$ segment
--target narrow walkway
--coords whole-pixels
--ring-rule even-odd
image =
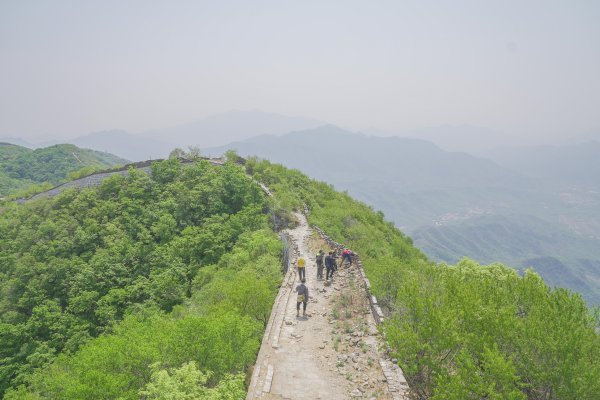
[[[403,391],[398,389],[398,385],[392,384],[385,362],[378,353],[378,336],[364,288],[358,283],[360,275],[356,267],[339,269],[332,285],[316,279],[315,246],[328,251],[324,244],[311,236],[311,231],[304,215],[297,212],[299,224],[295,229],[288,231],[295,248],[291,257],[294,262],[299,256],[307,260],[306,275],[310,296],[306,317],[296,317],[296,299],[295,288],[299,283],[296,270],[293,263],[285,278],[273,308],[271,317],[265,333],[246,399],[323,399],[342,400],[354,398],[377,399],[405,399]]]

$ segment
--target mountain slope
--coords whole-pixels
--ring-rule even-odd
[[[529,176],[550,181],[566,186],[580,185],[600,190],[600,144],[597,140],[577,145],[563,146],[546,146],[512,147],[497,148],[486,152],[486,156],[501,165]]]
[[[521,271],[531,266],[541,275],[550,286],[568,287],[584,296],[590,304],[600,304],[600,271],[596,266],[600,261],[598,254],[598,240],[575,235],[559,224],[553,224],[531,215],[486,215],[478,216],[462,221],[455,221],[423,228],[416,231],[412,236],[416,246],[420,248],[434,260],[455,263],[466,256],[487,264],[500,261]]]
[[[24,139],[11,137],[12,138],[4,137],[0,139],[0,143],[4,144],[6,143],[15,145],[32,149],[36,148],[37,147],[33,144],[25,140]]]
[[[253,110],[251,111],[231,111],[226,113],[214,115],[189,123],[168,128],[151,130],[134,134],[119,130],[112,130],[96,132],[83,136],[67,140],[67,142],[82,147],[110,153],[132,161],[166,158],[175,147],[186,149],[191,146],[197,146],[206,147],[219,145],[263,134],[282,134],[295,130],[311,128],[322,124],[317,121],[301,117],[291,117],[278,114]]]
[[[127,161],[110,154],[81,148],[68,144],[59,145],[33,150],[18,146],[4,143],[0,145],[0,195],[7,195],[17,190],[33,184],[49,183],[55,185],[66,179],[69,173],[77,171],[85,167],[96,168],[105,168],[124,163]]]
[[[326,126],[311,130],[296,132],[281,136],[262,136],[205,151],[215,154],[232,147],[244,155],[258,155],[302,171],[313,177],[330,183],[382,211],[406,232],[414,236],[416,244],[434,259],[453,263],[465,256],[471,257],[481,262],[502,262],[521,269],[529,265],[530,260],[550,257],[561,261],[566,270],[562,272],[536,264],[540,273],[551,283],[581,291],[593,304],[600,299],[600,275],[593,269],[589,271],[584,266],[600,261],[600,194],[562,186],[534,176],[528,177],[488,160],[463,153],[446,152],[423,140],[390,137],[384,138],[354,134],[333,126]]]
[[[297,171],[289,171],[265,161],[248,160],[247,167],[259,181],[267,183],[282,204],[308,206],[310,222],[320,227],[335,240],[348,246],[359,253],[378,304],[386,310],[386,321],[383,328],[391,351],[406,375],[414,396],[419,399],[440,398],[449,399],[486,398],[539,399],[541,393],[553,393],[558,398],[594,398],[600,391],[600,370],[597,359],[600,355],[599,323],[579,296],[563,289],[549,289],[537,274],[529,270],[522,276],[502,265],[481,266],[467,259],[453,266],[431,264],[410,245],[410,240],[384,221],[382,216],[351,200],[349,196],[334,192],[331,187],[310,180]],[[346,332],[354,330],[356,326],[345,326]],[[581,350],[580,357],[568,356]]]
[[[329,236],[358,252],[373,291],[386,313],[383,328],[390,352],[405,372],[414,394],[422,398],[489,398],[538,399],[541,393],[555,393],[557,398],[594,398],[600,391],[598,320],[579,296],[564,290],[552,290],[531,270],[522,276],[502,265],[482,266],[465,259],[455,266],[434,265],[380,213],[296,171],[250,158],[244,167],[231,163],[216,167],[203,160],[184,167],[175,159],[153,164],[150,172],[130,170],[128,176],[114,175],[94,188],[64,192],[56,197],[22,204],[1,204],[0,223],[0,309],[0,388],[6,400],[36,399],[157,398],[244,398],[244,376],[249,376],[280,280],[282,246],[273,228],[294,224],[293,210],[308,210],[308,222],[322,228]],[[350,325],[347,315],[354,314],[357,321],[366,310],[347,307],[344,314],[333,308],[326,316],[334,320],[322,336],[331,338],[326,345],[338,348],[340,329],[353,338],[346,345],[360,351],[371,338],[361,334],[365,322]],[[309,278],[310,289],[330,294],[331,288]],[[344,353],[331,368],[338,374],[351,357]],[[268,185],[273,196],[266,198],[257,182]],[[357,305],[356,299],[345,295],[345,306]],[[311,384],[309,375],[302,384]]]
[[[186,168],[175,159],[153,165],[151,174],[133,170],[126,176],[115,174],[97,187],[63,192],[56,197],[21,204],[9,203],[0,205],[0,355],[0,397],[7,399],[41,398],[58,399],[139,398],[141,390],[156,391],[160,375],[189,372],[195,395],[186,398],[214,398],[221,391],[236,399],[244,396],[244,370],[254,361],[279,283],[281,243],[268,226],[267,201],[259,186],[236,165],[214,166],[204,160]],[[173,388],[162,396],[173,396]]]
[[[213,115],[193,122],[165,129],[154,130],[141,133],[141,136],[162,140],[167,140],[178,147],[199,146],[205,148],[211,146],[223,145],[230,142],[265,134],[275,135],[297,130],[312,128],[322,124],[317,121],[302,117],[294,117],[254,110],[250,111],[231,111],[226,113]]]
[[[175,145],[166,141],[144,137],[119,130],[113,130],[109,131],[95,132],[88,135],[69,140],[67,141],[80,147],[87,148],[110,153],[132,161],[138,161],[151,159],[166,158]]]
[[[538,184],[533,180],[501,167],[488,160],[471,156],[467,154],[447,152],[426,141],[415,139],[369,137],[348,132],[333,126],[325,126],[316,129],[292,133],[281,136],[262,136],[205,151],[219,153],[228,148],[235,149],[243,155],[257,155],[303,171],[312,177],[332,183],[338,189],[347,190],[359,199],[365,201],[382,210],[409,234],[422,226],[426,226],[450,213],[460,212],[468,215],[488,212],[492,209],[509,209],[511,205],[525,200],[530,209],[535,210],[544,199],[540,194]]]
[[[520,138],[510,137],[503,133],[486,128],[475,126],[466,125],[445,125],[412,130],[406,130],[386,131],[375,129],[367,129],[365,133],[376,136],[396,136],[410,138],[420,138],[434,143],[441,148],[447,151],[457,152],[467,152],[471,154],[478,154],[491,148],[500,146],[504,143],[518,143]]]
[[[314,129],[294,132],[281,136],[273,136],[265,135],[220,147],[207,149],[206,151],[219,153],[227,149],[234,149],[245,155],[252,154],[304,170],[310,175],[320,179],[326,178],[336,184],[340,181],[367,179],[379,182],[389,182],[407,189],[413,187],[463,187],[475,185],[489,185],[525,187],[530,184],[528,180],[487,160],[460,153],[447,152],[424,140],[393,137],[386,138],[366,136],[349,132],[331,125],[325,125]]]

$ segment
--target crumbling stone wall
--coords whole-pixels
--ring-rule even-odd
[[[44,197],[53,197],[59,194],[66,189],[73,188],[82,189],[99,186],[104,179],[116,174],[123,175],[128,175],[129,168],[134,168],[150,174],[151,165],[156,162],[163,161],[161,158],[156,160],[150,160],[128,164],[118,169],[102,171],[97,172],[85,177],[70,181],[43,192],[37,194],[28,199],[18,199],[17,203],[24,203],[31,200],[35,200]],[[219,158],[215,159],[206,159],[214,165],[223,165],[223,160]],[[184,159],[180,159],[180,162],[185,163],[192,163],[192,160]]]

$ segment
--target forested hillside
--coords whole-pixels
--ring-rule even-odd
[[[221,168],[202,161],[183,168],[176,159],[153,164],[150,175],[132,169],[128,176],[114,176],[95,189],[65,192],[55,198],[5,206],[0,215],[0,379],[6,399],[150,399],[179,398],[240,399],[245,397],[244,374],[254,361],[281,277],[280,264],[281,245],[273,228],[295,223],[290,210],[309,207],[309,221],[359,253],[375,294],[388,315],[383,328],[393,356],[399,360],[417,399],[596,399],[600,393],[600,321],[578,294],[562,289],[550,289],[533,270],[522,276],[501,264],[483,266],[466,259],[453,266],[431,263],[383,214],[296,171],[251,158],[243,168],[230,162]],[[274,197],[266,198],[255,181],[268,185]]]
[[[541,274],[548,285],[569,288],[582,294],[590,305],[600,305],[600,286],[597,282],[600,276],[600,260],[589,256],[598,252],[598,239],[570,234],[566,229],[530,215],[483,215],[463,221],[450,221],[446,223],[417,230],[412,236],[416,244],[425,244],[424,248],[433,260],[448,260],[448,263],[456,263],[466,255],[483,263],[492,263],[502,259],[505,264],[513,266],[521,272],[528,267],[534,267],[537,272]]]
[[[600,176],[597,165],[598,146],[590,145],[536,153],[535,149],[514,154],[503,167],[489,160],[463,153],[445,151],[424,140],[394,137],[371,137],[354,133],[330,125],[280,136],[265,135],[226,146],[237,150],[243,155],[255,155],[298,169],[312,177],[333,184],[337,190],[347,190],[355,198],[385,212],[389,219],[414,239],[414,243],[432,259],[453,264],[466,256],[483,263],[501,262],[521,270],[534,265],[548,283],[583,293],[589,304],[600,304],[600,270],[588,267],[600,264]],[[206,149],[209,154],[218,154],[226,148]],[[539,260],[556,259],[561,267],[555,262],[547,266]]]
[[[6,143],[0,143],[0,196],[5,196],[31,185],[45,184],[49,186],[58,184],[68,178],[70,173],[74,173],[83,169],[88,173],[92,171],[126,163],[127,161],[110,154],[92,150],[82,149],[70,144],[62,144],[34,150],[19,146]]]
[[[465,258],[455,266],[431,263],[411,244],[411,240],[396,229],[378,213],[323,184],[315,182],[298,172],[262,161],[250,160],[247,166],[259,180],[268,184],[284,207],[299,206],[305,202],[311,210],[309,220],[360,253],[363,264],[379,302],[385,306],[389,317],[383,328],[394,355],[403,369],[417,399],[600,399],[600,321],[597,313],[589,309],[580,295],[564,289],[550,289],[535,271],[529,270],[521,277],[514,269],[500,264],[484,266]]]
[[[132,169],[128,176],[115,175],[94,189],[67,191],[52,199],[44,199],[21,205],[5,205],[0,217],[0,389],[7,399],[41,398],[54,399],[157,399],[167,393],[174,399],[179,391],[195,398],[241,398],[244,394],[244,372],[254,360],[280,279],[280,241],[268,226],[268,204],[260,188],[236,165],[214,166],[204,161],[183,168],[176,159],[152,165],[151,176]]]

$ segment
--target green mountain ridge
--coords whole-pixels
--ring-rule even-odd
[[[454,153],[443,151],[433,144],[424,140],[393,137],[370,137],[346,131],[332,125],[327,125],[315,129],[295,132],[280,136],[264,135],[225,146],[206,149],[209,154],[220,154],[229,149],[234,149],[242,155],[254,155],[300,169],[314,178],[337,184],[338,181],[351,177],[358,180],[363,179],[390,185],[401,185],[409,190],[412,186],[437,188],[442,187],[467,187],[475,185],[530,187],[534,182],[518,174],[499,166],[488,160],[471,156],[465,153]],[[398,170],[405,170],[406,173],[398,174]]]
[[[314,178],[325,181],[382,211],[405,232],[414,237],[416,245],[437,261],[453,263],[467,256],[483,263],[501,262],[521,270],[532,260],[549,258],[559,260],[564,268],[545,268],[536,262],[537,269],[550,284],[569,288],[584,293],[590,304],[598,304],[600,300],[600,276],[595,269],[587,270],[586,266],[600,261],[600,190],[576,184],[581,180],[573,179],[573,185],[565,185],[572,175],[587,170],[585,182],[600,181],[595,146],[555,147],[549,155],[538,154],[540,168],[553,160],[554,169],[542,176],[524,168],[531,152],[525,149],[519,163],[498,164],[488,159],[455,152],[447,152],[424,140],[390,137],[371,137],[346,131],[334,126],[323,126],[317,129],[295,132],[281,136],[261,136],[224,147],[207,149],[210,154],[217,154],[227,149],[236,149],[241,155],[256,155],[300,170]],[[549,180],[556,169],[564,172],[555,180]],[[591,163],[596,167],[586,169]]]
[[[455,263],[466,256],[485,264],[495,263],[499,260],[522,271],[530,266],[541,274],[550,286],[568,287],[582,294],[590,304],[600,304],[600,294],[598,290],[598,281],[600,270],[596,267],[598,260],[588,258],[595,251],[598,244],[597,240],[574,235],[570,232],[557,224],[552,224],[531,215],[485,215],[473,217],[463,221],[424,228],[415,232],[412,236],[415,244],[429,255],[434,260]],[[555,256],[541,256],[544,254],[552,254]],[[562,249],[557,253],[556,248]]]
[[[29,186],[43,184],[56,185],[68,179],[70,173],[74,173],[85,168],[89,173],[95,169],[103,169],[117,165],[126,163],[127,161],[110,154],[92,150],[82,149],[70,144],[62,144],[34,150],[7,143],[0,143],[0,196],[6,196]]]
[[[538,275],[528,270],[523,276],[502,265],[482,266],[466,259],[454,266],[435,265],[380,213],[300,173],[269,162],[249,158],[243,167],[231,162],[217,167],[204,160],[184,166],[176,159],[154,163],[149,173],[133,170],[126,176],[115,174],[97,187],[65,191],[52,199],[45,198],[23,204],[5,203],[0,213],[0,349],[0,390],[5,399],[148,399],[171,398],[244,399],[244,376],[251,371],[281,278],[281,245],[274,226],[294,225],[292,211],[309,207],[309,222],[322,228],[328,235],[358,251],[375,295],[388,314],[383,329],[392,355],[402,367],[418,399],[508,398],[533,400],[548,392],[562,399],[594,398],[600,391],[600,320],[576,293],[548,288]],[[266,197],[257,182],[267,185],[274,197]]]

